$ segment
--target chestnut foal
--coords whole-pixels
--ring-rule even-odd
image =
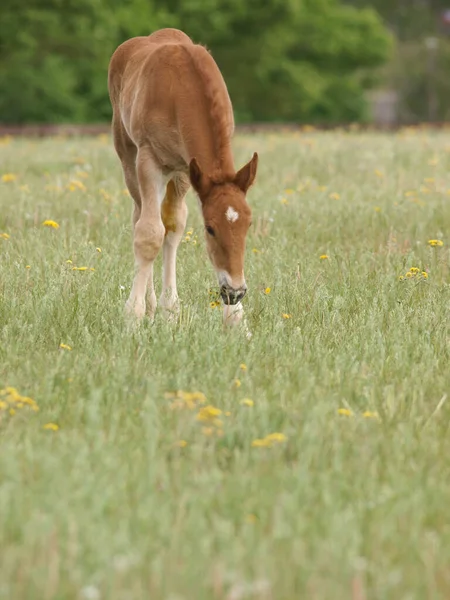
[[[187,211],[185,196],[191,183],[198,195],[204,221],[208,255],[217,273],[224,305],[224,319],[235,313],[234,321],[239,321],[242,314],[241,301],[247,290],[244,275],[244,259],[246,235],[251,222],[251,211],[246,199],[246,192],[255,179],[258,157],[256,152],[249,163],[236,173],[231,148],[231,139],[234,129],[233,111],[226,85],[214,60],[205,48],[195,44],[183,32],[173,29],[162,29],[147,37],[132,38],[118,47],[111,58],[108,75],[108,87],[113,110],[112,128],[115,148],[121,162],[127,187],[134,201],[133,225],[134,231],[134,249],[137,271],[126,307],[127,311],[141,318],[146,312],[145,294],[148,290],[147,311],[152,318],[157,307],[153,281],[153,263],[161,247],[163,251],[163,288],[159,304],[169,312],[178,308],[176,278],[176,253],[186,225]]]

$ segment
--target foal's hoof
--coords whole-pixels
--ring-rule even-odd
[[[167,296],[162,294],[159,300],[159,304],[163,317],[170,322],[176,321],[178,317],[180,310],[180,305],[179,301],[178,296]]]
[[[223,322],[225,326],[236,327],[242,320],[244,312],[241,302],[236,303],[238,304],[232,305],[224,305],[223,312]]]
[[[146,310],[145,303],[138,303],[132,302],[128,300],[125,305],[125,313],[128,317],[136,319],[141,320],[145,315]]]

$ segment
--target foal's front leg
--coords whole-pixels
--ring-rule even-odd
[[[136,163],[136,171],[139,184],[141,200],[141,208],[139,216],[134,228],[134,252],[137,269],[129,299],[126,305],[127,311],[140,318],[144,316],[146,311],[146,303],[145,299],[148,284],[147,311],[152,319],[156,308],[156,298],[153,281],[153,267],[154,261],[163,243],[165,230],[161,218],[161,204],[164,193],[164,182],[162,174],[156,166],[149,150],[141,147],[138,152]]]
[[[184,198],[189,186],[189,181],[183,174],[173,179],[168,183],[165,197],[161,207],[162,220],[165,228],[165,236],[163,246],[163,287],[159,302],[161,307],[165,310],[168,316],[179,309],[176,276],[176,262],[177,250],[185,229],[188,211]]]

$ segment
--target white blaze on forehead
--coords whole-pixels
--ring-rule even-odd
[[[239,216],[239,214],[233,207],[229,206],[225,214],[228,221],[232,223],[233,223],[238,220]]]

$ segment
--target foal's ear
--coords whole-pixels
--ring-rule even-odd
[[[189,175],[191,184],[199,196],[205,195],[209,189],[210,181],[208,176],[204,175],[195,157],[191,159],[189,166]]]
[[[256,175],[258,162],[258,155],[255,151],[251,160],[243,167],[237,172],[235,177],[234,182],[245,194],[248,189],[253,183]]]

